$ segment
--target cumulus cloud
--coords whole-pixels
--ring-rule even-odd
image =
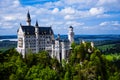
[[[68,26],[72,25],[72,26],[76,27],[83,26],[85,24],[83,23],[82,23],[74,21],[67,21],[66,24]]]
[[[118,3],[120,1],[118,0],[99,0],[97,4],[98,5],[102,5],[109,4]]]
[[[101,8],[91,8],[89,11],[91,15],[97,15],[105,13],[104,12],[104,8],[100,7]]]
[[[101,26],[120,26],[120,22],[118,21],[106,21],[99,24]]]
[[[11,34],[15,34],[19,25],[20,21],[24,26],[26,23],[26,14],[29,9],[31,16],[33,26],[35,23],[36,19],[38,20],[40,25],[47,26],[53,25],[53,30],[56,30],[58,29],[62,31],[62,28],[66,29],[67,28],[71,25],[79,30],[82,29],[78,26],[88,26],[83,28],[86,33],[85,29],[94,31],[96,27],[90,27],[87,25],[95,25],[99,22],[103,20],[100,19],[107,20],[108,20],[107,22],[104,22],[98,25],[98,26],[102,26],[110,24],[115,26],[119,26],[119,22],[110,22],[109,23],[109,19],[115,18],[114,19],[118,20],[118,16],[119,16],[118,12],[120,11],[120,5],[119,7],[120,0],[94,0],[96,1],[90,0],[59,0],[53,1],[53,2],[49,0],[44,2],[43,4],[38,4],[42,1],[38,0],[35,0],[25,1],[26,3],[19,2],[22,1],[24,2],[24,0],[2,0],[0,3],[0,29],[8,29],[15,33],[11,33]],[[110,12],[112,9],[112,12],[117,11],[117,13],[115,14],[110,14]],[[33,3],[34,1],[34,5],[28,5],[32,3]],[[28,3],[27,4],[27,5],[24,4]],[[56,32],[58,31],[54,31]]]
[[[92,1],[94,0],[64,0],[64,4],[65,3],[68,5],[72,5],[72,6],[80,9],[84,7],[84,8],[88,8],[96,4],[97,2],[97,0]]]
[[[105,26],[109,24],[109,22],[103,22],[98,25],[102,26]]]
[[[54,8],[52,12],[54,14],[58,13],[59,11],[59,9],[58,8]]]
[[[75,19],[75,17],[71,15],[68,15],[64,16],[65,21],[66,20],[70,20]]]
[[[75,9],[71,8],[72,7],[68,7],[61,10],[62,15],[63,14],[75,14]]]
[[[120,11],[120,7],[119,3],[120,5],[120,0],[100,0],[98,1],[96,6],[104,6],[102,7],[106,8],[107,11]]]

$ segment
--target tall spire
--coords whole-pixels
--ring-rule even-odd
[[[35,26],[38,27],[39,25],[38,26],[38,21],[36,19],[36,23]]]
[[[27,20],[26,20],[29,27],[31,24],[31,19],[30,14],[28,9],[27,18]]]

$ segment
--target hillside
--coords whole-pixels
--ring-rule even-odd
[[[78,45],[74,43],[72,45],[72,50],[69,57],[67,61],[63,60],[61,63],[55,58],[51,58],[47,52],[43,51],[35,54],[31,53],[32,52],[27,53],[25,58],[22,58],[22,54],[21,56],[15,49],[10,49],[6,51],[3,54],[1,51],[0,56],[0,79],[5,80],[119,80],[120,78],[120,65],[119,67],[120,61],[120,57],[115,57],[120,55],[118,54],[115,56],[107,56],[100,52],[96,47],[92,47],[89,42],[85,42],[87,43],[82,43]]]

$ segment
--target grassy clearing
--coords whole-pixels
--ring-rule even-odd
[[[120,60],[120,53],[118,54],[111,54],[105,55],[106,59],[110,61]]]

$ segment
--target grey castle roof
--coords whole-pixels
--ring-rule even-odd
[[[39,29],[39,35],[48,35],[53,34],[53,31],[51,27],[38,27]],[[25,35],[35,35],[35,27],[33,26],[21,26],[22,29],[25,33]]]

